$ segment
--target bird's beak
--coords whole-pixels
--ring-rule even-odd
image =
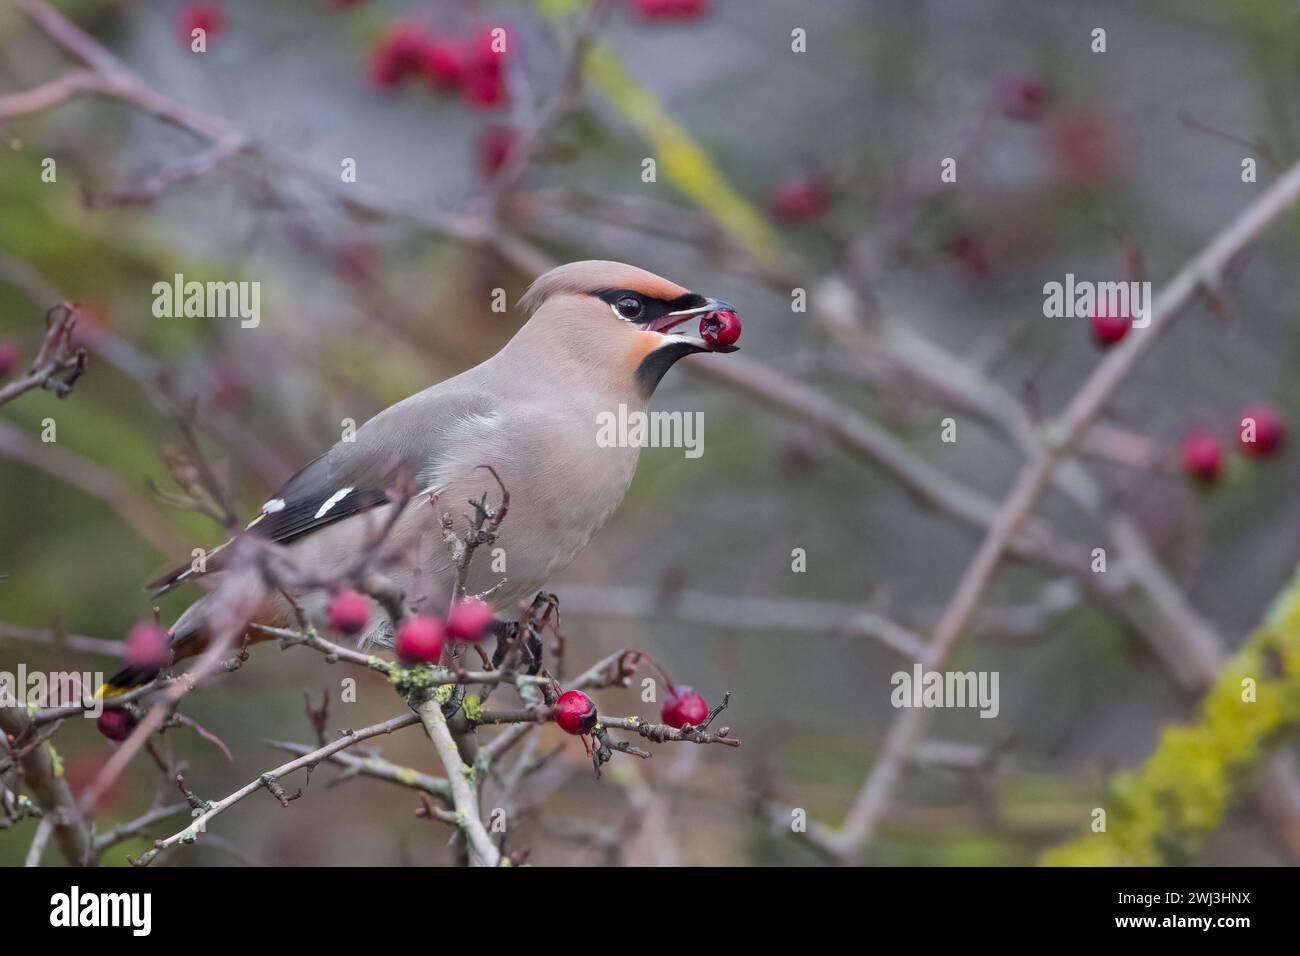
[[[738,347],[734,345],[711,344],[701,337],[696,326],[690,322],[712,312],[725,312],[736,313],[735,307],[723,300],[707,298],[702,305],[665,314],[653,320],[645,326],[646,330],[672,336],[673,340],[687,342],[694,345],[701,351],[731,352],[736,351]]]

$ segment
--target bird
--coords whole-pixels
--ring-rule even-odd
[[[608,260],[585,260],[558,266],[536,279],[519,302],[528,319],[500,350],[482,363],[384,409],[288,479],[261,507],[242,535],[284,546],[295,563],[313,569],[322,581],[353,567],[360,551],[374,543],[377,526],[389,529],[383,543],[394,554],[415,555],[384,571],[418,610],[450,602],[456,576],[439,521],[445,503],[464,504],[508,491],[511,503],[493,545],[502,562],[471,562],[464,585],[465,594],[483,594],[495,612],[517,608],[578,555],[619,506],[633,478],[641,447],[604,447],[596,441],[597,421],[620,408],[644,411],[661,379],[680,358],[697,353],[734,351],[740,323],[734,307],[635,266]],[[249,579],[250,604],[235,612],[215,606],[227,589],[209,592],[188,607],[167,632],[171,662],[201,653],[217,631],[221,613],[236,613],[247,642],[272,639],[250,626],[288,627],[296,620],[295,602],[307,615],[322,613],[330,597],[322,590],[292,596],[252,583],[253,569],[237,566],[238,536],[206,553],[204,561],[184,566],[150,584],[156,597],[206,574],[240,574]],[[164,668],[142,663],[126,667],[107,681],[100,693],[109,697],[150,683]],[[416,495],[402,504],[393,499],[392,475],[402,468],[412,476]],[[721,315],[734,324],[735,336],[708,335],[704,324]],[[381,618],[362,638],[382,642],[392,623]]]

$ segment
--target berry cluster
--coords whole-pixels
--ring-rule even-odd
[[[664,677],[669,692],[661,707],[661,721],[666,725],[675,729],[703,724],[710,714],[709,704],[704,697],[685,685],[675,686],[660,664],[648,655],[644,655]],[[581,690],[569,690],[560,694],[554,705],[554,720],[567,733],[579,736],[589,734],[598,722],[598,712],[594,701]]]
[[[491,108],[505,105],[508,101],[505,67],[507,36],[494,30],[483,31],[468,39],[436,31],[414,22],[397,20],[382,34],[372,51],[369,67],[370,82],[379,89],[394,89],[413,79],[426,82],[435,90],[459,94],[464,102],[474,108]]]
[[[1238,417],[1238,440],[1244,455],[1257,460],[1265,460],[1274,456],[1281,450],[1285,435],[1285,426],[1281,413],[1270,404],[1256,403],[1242,409]],[[1180,446],[1180,461],[1183,472],[1199,484],[1206,486],[1217,484],[1222,476],[1226,455],[1224,448],[1213,433],[1203,428],[1195,428],[1185,433]]]
[[[440,662],[447,641],[477,643],[486,636],[495,618],[494,612],[486,602],[476,598],[459,601],[453,604],[445,620],[429,616],[415,616],[404,621],[397,631],[395,650],[399,659],[408,664],[436,664]],[[369,599],[356,591],[345,591],[334,596],[329,605],[328,618],[330,628],[345,635],[354,636],[365,630],[370,618]]]

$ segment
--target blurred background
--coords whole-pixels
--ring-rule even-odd
[[[1071,2],[626,0],[593,19],[582,1],[486,2],[76,0],[55,5],[157,91],[248,139],[228,149],[119,98],[87,97],[0,120],[0,342],[24,369],[55,301],[79,301],[90,369],[67,400],[34,391],[0,410],[0,622],[118,640],[152,611],[142,584],[222,534],[214,522],[161,501],[184,407],[229,490],[248,515],[296,468],[338,440],[339,428],[492,355],[520,325],[517,297],[548,264],[584,258],[622,259],[736,304],[746,325],[736,368],[759,383],[789,382],[885,434],[967,491],[998,502],[1025,458],[1000,427],[943,391],[955,378],[930,348],[993,390],[995,409],[1033,421],[1060,410],[1105,352],[1090,318],[1044,318],[1044,282],[1169,277],[1292,160],[1300,131],[1300,14],[1293,2]],[[622,510],[555,582],[574,670],[624,646],[646,650],[711,701],[734,694],[724,718],[744,747],[657,746],[652,761],[619,757],[598,781],[579,743],[548,727],[545,747],[565,747],[532,781],[513,842],[542,863],[814,864],[825,860],[772,809],[796,806],[827,826],[839,823],[866,776],[892,718],[890,674],[911,664],[848,623],[867,611],[927,634],[980,540],[976,529],[916,500],[902,482],[824,424],[702,367],[726,358],[700,355],[668,374],[653,407],[705,412],[705,455],[648,449]],[[939,712],[862,861],[880,864],[1027,864],[1085,832],[1117,769],[1140,767],[1170,723],[1195,719],[1199,692],[1178,676],[1178,649],[1159,654],[1130,593],[1099,597],[1057,571],[1008,563],[952,666],[1000,672],[1001,713]],[[1193,307],[1128,380],[1082,454],[1102,518],[1053,493],[1039,512],[1086,554],[1121,514],[1228,651],[1241,645],[1292,575],[1300,549],[1295,454],[1243,455],[1236,436],[1240,409],[1263,403],[1284,423],[1300,412],[1294,271],[1300,220],[1290,215],[1232,272],[1217,308]],[[171,864],[447,864],[446,829],[415,816],[411,791],[321,768],[287,811],[257,794],[212,824],[219,838],[168,856]],[[360,727],[398,712],[382,677],[330,669],[316,653],[260,646],[248,666],[187,697],[183,710],[231,746],[233,758],[185,728],[165,735],[193,790],[215,800],[281,760],[264,739],[313,740],[303,701],[357,675],[360,700],[330,705],[332,727]],[[1232,774],[1233,800],[1160,862],[1295,863],[1300,831],[1252,762]],[[261,282],[262,322],[153,317],[153,283],[173,277]],[[8,2],[0,2],[0,95],[38,87],[78,65]],[[0,640],[0,668],[116,670],[113,659],[11,637]],[[69,782],[83,787],[112,752],[90,720],[70,720],[56,739]],[[100,828],[143,813],[159,789],[157,768],[138,759],[106,800]],[[382,741],[387,759],[432,772],[436,759],[418,730]],[[656,716],[633,690],[598,693],[602,711]],[[0,863],[21,863],[33,824],[0,832]],[[1186,462],[1188,435],[1211,436],[1219,456]],[[507,55],[485,66],[484,34],[504,27]],[[571,86],[574,37],[589,54],[580,88]],[[198,592],[163,599],[168,623]],[[136,839],[108,854],[114,864],[148,844]],[[57,443],[39,441],[44,418],[57,420]],[[1259,182],[1242,182],[1242,158],[1256,160]],[[944,158],[956,159],[957,182],[939,181]],[[207,31],[207,52],[191,51],[193,27]],[[807,572],[791,572],[794,548],[806,549]],[[940,440],[947,416],[957,420],[957,442]],[[343,160],[355,159],[357,183],[340,180]],[[512,308],[490,309],[498,287]]]

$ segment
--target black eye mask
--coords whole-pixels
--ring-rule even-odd
[[[704,296],[693,293],[688,293],[671,300],[652,298],[641,293],[625,289],[611,289],[594,292],[596,296],[617,310],[617,304],[620,299],[631,296],[642,303],[642,311],[633,319],[623,319],[641,325],[648,325],[670,313],[689,309],[702,308],[707,302]]]

